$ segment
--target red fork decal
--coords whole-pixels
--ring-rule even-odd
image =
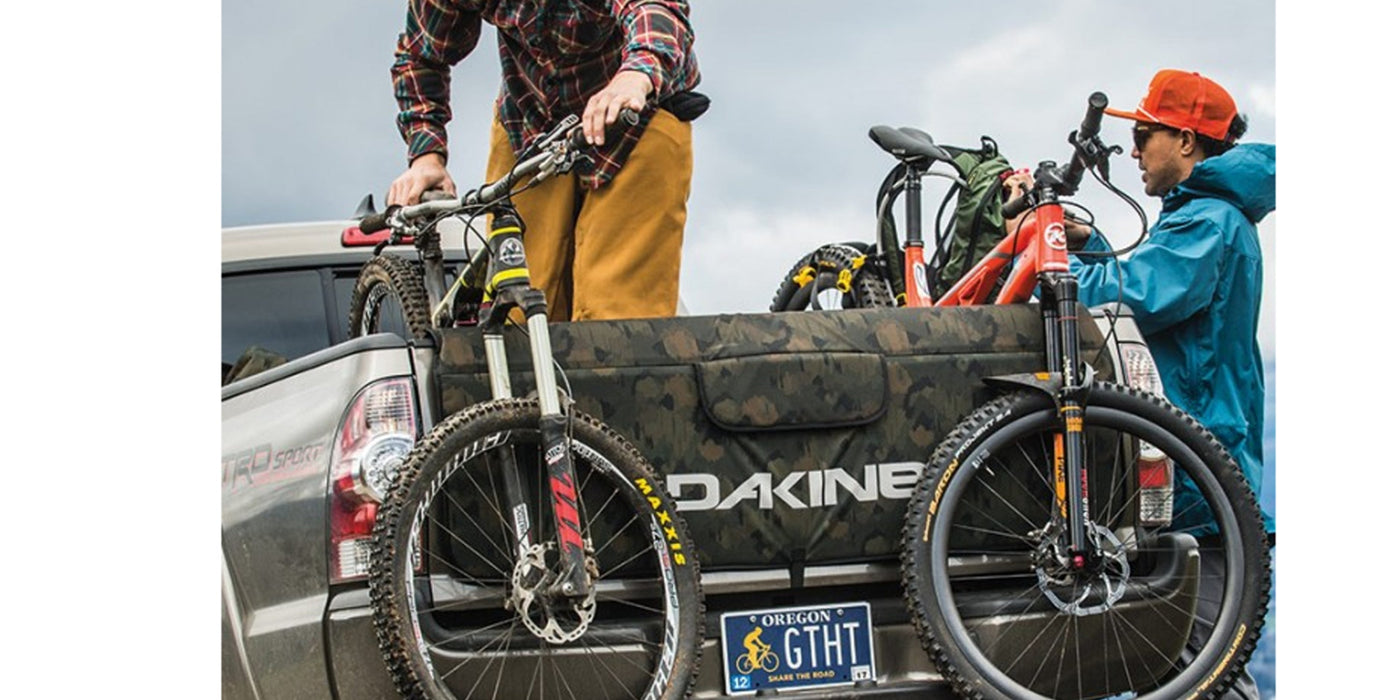
[[[571,546],[581,550],[583,546],[580,522],[577,507],[577,499],[576,488],[568,475],[561,475],[551,478],[551,487],[554,498],[556,518],[558,525],[560,542],[562,546]]]

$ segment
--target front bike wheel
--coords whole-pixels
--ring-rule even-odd
[[[638,451],[597,420],[573,412],[568,427],[575,471],[578,509],[591,586],[587,593],[569,597],[546,590],[558,563],[550,489],[540,445],[540,409],[534,400],[510,399],[479,404],[449,417],[423,438],[405,460],[399,479],[377,514],[372,548],[370,589],[374,620],[382,652],[399,691],[407,698],[495,699],[583,697],[600,698],[676,700],[685,697],[697,671],[703,630],[703,602],[694,547],[670,497]],[[534,541],[517,541],[516,523],[533,522]]]
[[[353,338],[381,332],[396,332],[409,340],[429,337],[430,325],[427,295],[420,272],[412,263],[402,258],[388,255],[381,255],[370,259],[361,269],[352,293],[348,327],[349,337]]]
[[[972,698],[1150,698],[1156,700],[1218,697],[1243,669],[1259,638],[1269,595],[1268,546],[1259,508],[1237,465],[1216,439],[1188,416],[1161,399],[1112,384],[1095,383],[1087,395],[1083,424],[1086,479],[1056,495],[1057,435],[1062,429],[1053,399],[1042,392],[1023,391],[996,398],[962,421],[937,449],[911,499],[904,529],[903,576],[906,602],[926,651],[961,696]],[[1088,499],[1087,556],[1078,560],[1060,548],[1065,532],[1061,502]],[[1153,493],[1171,463],[1178,486],[1187,477],[1199,487],[1203,499],[1176,503],[1175,522],[1213,523],[1209,529],[1175,530],[1163,509],[1171,491]]]
[[[796,262],[781,282],[770,306],[770,311],[827,310],[858,308],[886,308],[896,306],[889,286],[873,265],[866,264],[873,260],[854,246],[842,244],[830,244],[821,247]]]

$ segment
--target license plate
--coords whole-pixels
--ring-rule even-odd
[[[722,635],[727,695],[746,695],[767,689],[787,689],[842,685],[873,679],[875,673],[869,603],[853,603],[794,607],[731,613],[722,616]]]

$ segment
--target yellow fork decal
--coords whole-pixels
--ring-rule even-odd
[[[528,270],[520,268],[510,269],[501,271],[494,275],[488,289],[497,289],[504,282],[513,279],[524,278],[528,279]]]
[[[1053,476],[1055,495],[1055,502],[1062,518],[1067,518],[1067,486],[1065,470],[1064,447],[1064,438],[1062,433],[1056,433],[1054,437],[1053,450]]]

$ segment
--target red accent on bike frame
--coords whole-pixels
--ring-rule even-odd
[[[906,281],[906,307],[933,307],[933,300],[929,292],[927,281],[927,274],[924,262],[924,254],[922,245],[907,245],[904,252],[905,269],[903,274]]]
[[[556,517],[561,543],[565,546],[572,546],[582,550],[584,545],[581,535],[581,527],[577,507],[577,493],[574,485],[567,475],[561,475],[551,478],[551,489],[554,497]]]
[[[361,231],[358,226],[349,226],[342,231],[341,238],[342,247],[367,247],[376,245],[387,240],[391,236],[391,231],[387,229],[371,234],[366,234]],[[413,239],[411,235],[401,239],[402,244],[413,244]]]
[[[1047,244],[1047,232],[1060,241],[1064,240],[1064,219],[1062,205],[1048,204],[1036,208],[1028,219],[1024,220],[1018,229],[1009,234],[936,302],[934,306],[964,306],[986,304],[992,289],[1005,266],[1021,256],[1022,261],[1013,268],[1005,285],[994,301],[998,304],[1023,303],[1030,299],[1038,283],[1038,273],[1047,270],[1069,271],[1068,252],[1064,246]]]

